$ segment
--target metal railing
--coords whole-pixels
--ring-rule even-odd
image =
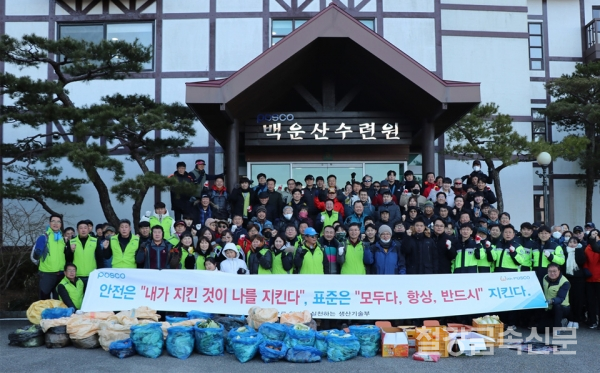
[[[599,37],[598,33],[600,22],[600,18],[594,18],[593,20],[588,23],[585,27],[586,43],[586,48],[590,48],[594,46],[594,45],[598,43]]]

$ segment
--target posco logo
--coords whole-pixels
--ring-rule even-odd
[[[278,122],[293,121],[294,119],[294,115],[292,114],[258,114],[257,117],[257,123],[266,122]]]
[[[500,279],[502,281],[522,280],[529,280],[530,278],[530,276],[523,276],[511,277],[501,276]]]
[[[99,272],[97,278],[102,278],[121,279],[125,279],[126,277],[124,273],[103,272]]]

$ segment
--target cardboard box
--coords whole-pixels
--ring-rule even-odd
[[[416,335],[416,352],[439,352],[442,357],[448,357],[449,355],[448,351],[449,335],[445,327],[439,326],[432,327],[421,327],[415,329]]]
[[[450,341],[448,347],[452,356],[458,356],[462,355],[469,356],[473,356],[478,355],[482,352],[486,351],[487,349],[486,343],[493,343],[495,339],[473,332],[457,332],[449,334]]]
[[[503,345],[504,335],[504,323],[496,324],[479,324],[474,320],[472,321],[473,331],[491,338],[494,340],[491,342],[486,340],[486,345],[489,347],[493,346],[497,347]]]
[[[405,333],[398,330],[400,329],[393,327],[383,327],[382,330],[382,357],[408,357],[409,347],[408,343],[408,339]]]
[[[411,325],[406,325],[408,326],[398,326],[397,328],[401,331],[405,332],[407,336],[408,340],[409,348],[413,348],[413,350],[416,346],[416,327]]]

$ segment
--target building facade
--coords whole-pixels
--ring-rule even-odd
[[[512,116],[515,129],[527,136],[558,142],[564,134],[559,132],[537,112],[551,100],[544,89],[544,83],[555,77],[572,72],[576,63],[598,58],[596,17],[600,18],[600,0],[333,0],[335,5],[396,47],[442,81],[479,82],[481,102],[496,102],[502,112]],[[93,40],[104,38],[132,40],[136,38],[154,47],[154,58],[143,71],[124,81],[94,81],[88,84],[74,84],[70,89],[77,104],[90,104],[113,92],[148,94],[158,102],[186,102],[186,83],[217,80],[229,77],[329,6],[328,0],[0,0],[0,32],[16,37],[31,33],[52,38],[69,36]],[[401,157],[390,157],[386,160],[338,160],[324,156],[310,161],[295,162],[264,158],[246,159],[242,151],[237,163],[238,173],[254,176],[261,171],[275,176],[282,185],[288,177],[302,177],[306,174],[338,174],[345,182],[351,172],[381,175],[392,167],[400,172],[409,169],[420,175],[424,172],[421,154],[410,149]],[[542,219],[544,213],[541,180],[535,173],[538,168],[535,163],[522,163],[504,170],[501,176],[506,210],[512,213],[514,223]],[[553,174],[550,184],[550,218],[557,223],[582,224],[585,210],[585,188],[576,187],[575,181],[582,172],[576,163],[555,160],[549,168]],[[155,171],[164,174],[172,173],[178,160],[186,161],[190,170],[196,158],[206,159],[209,172],[222,172],[225,164],[223,148],[199,121],[193,147],[182,152],[179,158],[166,157],[154,165]],[[451,177],[459,177],[471,172],[471,165],[443,155],[444,135],[434,141],[433,172]],[[103,220],[100,207],[94,198],[86,198],[86,209],[75,207],[57,208],[74,221],[96,215],[95,221]],[[45,79],[53,79],[49,70],[19,69],[11,65],[0,64],[0,70]],[[3,142],[8,143],[25,134],[21,128],[14,129],[4,123],[0,135]],[[148,195],[144,210],[150,210],[155,200],[168,200],[168,194]],[[130,216],[130,204],[118,205],[117,212],[122,216]],[[96,193],[90,184],[81,191],[91,197]],[[600,198],[596,194],[594,204],[600,203]],[[0,98],[6,105],[8,97]]]

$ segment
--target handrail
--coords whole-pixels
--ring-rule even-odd
[[[592,47],[596,44],[598,43],[598,26],[600,23],[600,18],[594,18],[585,26],[586,44],[587,48],[591,48]]]

